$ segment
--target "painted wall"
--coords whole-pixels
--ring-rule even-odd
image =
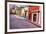
[[[35,10],[39,10],[39,6],[29,6],[29,20],[33,19],[32,18],[32,11]]]
[[[36,13],[31,13],[36,11],[35,10],[37,11],[38,10],[39,12],[40,6],[29,6],[29,20],[31,20],[31,22],[39,26],[41,26],[40,19],[40,12],[38,16],[38,12]],[[33,16],[31,15],[36,14],[37,14],[36,21],[37,22],[33,22]]]

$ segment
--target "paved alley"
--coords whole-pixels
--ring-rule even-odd
[[[19,17],[15,15],[12,15],[11,13],[10,18],[10,29],[15,29],[26,28],[39,28],[33,24],[32,23],[27,21],[27,20],[24,19],[26,18]]]

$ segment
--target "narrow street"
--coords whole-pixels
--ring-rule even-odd
[[[10,18],[10,29],[15,29],[26,28],[39,28],[33,24],[32,23],[27,21],[25,18],[19,17],[15,15],[12,15],[11,13]]]

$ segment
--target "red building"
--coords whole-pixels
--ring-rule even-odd
[[[38,25],[40,24],[40,10],[39,12],[40,6],[29,6],[29,20],[34,23]]]

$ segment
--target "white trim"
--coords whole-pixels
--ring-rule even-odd
[[[32,22],[37,23],[38,19],[38,13],[32,13]],[[36,22],[33,21],[33,15],[36,14],[37,14],[36,18]]]

